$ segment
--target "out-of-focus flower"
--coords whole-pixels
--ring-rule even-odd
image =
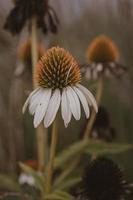
[[[107,142],[113,142],[111,141],[115,138],[116,134],[116,131],[114,127],[113,127],[111,123],[110,116],[106,108],[102,106],[101,105],[98,109],[98,114],[97,112],[96,118],[94,122],[92,130],[90,134],[90,136],[91,138],[103,140]],[[83,127],[81,127],[80,136],[79,134],[80,139],[83,138],[85,127],[86,129],[87,119],[83,125]]]
[[[100,157],[90,162],[86,168],[84,172],[81,185],[81,189],[79,197],[79,199],[88,200],[120,200],[124,199],[124,196],[125,194],[130,192],[130,185],[124,180],[124,176],[122,171],[119,168],[112,160],[102,157]]]
[[[27,184],[30,186],[34,186],[35,185],[35,181],[34,177],[25,173],[21,173],[19,177],[19,183],[20,185]]]
[[[32,40],[28,39],[22,43],[18,50],[18,59],[27,66],[32,66],[31,55],[31,41]],[[38,60],[42,57],[45,51],[43,46],[39,43],[38,42],[37,46]]]
[[[107,142],[111,142],[114,138],[116,134],[115,128],[112,127],[109,114],[106,109],[102,106],[100,106],[99,109],[98,113],[95,120],[92,131],[90,136],[92,137],[92,138],[105,140]]]
[[[87,79],[96,79],[100,77],[101,75],[109,77],[111,74],[116,76],[118,77],[122,75],[125,72],[126,68],[118,62],[119,58],[119,52],[118,48],[114,42],[109,38],[107,36],[101,35],[93,40],[88,49],[87,53],[88,63],[89,61],[88,65],[85,65],[81,66],[81,71]]]
[[[25,164],[35,170],[39,169],[38,168],[38,161],[36,160],[27,160],[25,163]]]
[[[15,0],[13,9],[11,10],[7,18],[5,23],[4,28],[9,31],[13,34],[19,34],[23,28],[26,24],[26,22],[29,22],[29,24],[31,19],[34,15],[36,17],[37,23],[38,28],[41,28],[44,33],[46,33],[49,31],[53,32],[51,33],[56,33],[57,31],[57,27],[59,23],[59,21],[55,12],[53,8],[49,5],[49,1],[47,0]]]
[[[18,180],[20,185],[22,185],[26,184],[30,186],[35,186],[35,178],[33,176],[23,172],[21,172]],[[38,163],[37,160],[28,160],[25,162],[25,166],[26,165],[31,168],[37,171],[38,167]],[[41,172],[37,172],[39,176],[39,174]],[[41,173],[40,175],[42,175]]]
[[[55,118],[61,103],[61,111],[62,117],[64,121],[66,127],[71,120],[72,114],[76,120],[79,120],[81,116],[81,108],[80,103],[81,103],[85,112],[87,118],[89,118],[90,112],[88,104],[93,106],[96,111],[98,110],[96,101],[94,97],[90,91],[80,84],[81,75],[80,74],[80,70],[78,65],[76,61],[69,52],[62,48],[56,47],[52,47],[54,48],[49,49],[46,53],[37,64],[36,71],[34,75],[36,81],[39,87],[33,91],[29,96],[25,103],[23,109],[24,113],[29,104],[29,110],[32,115],[34,115],[34,127],[37,127],[41,122],[44,118],[44,126],[47,127],[51,125]]]
[[[17,67],[15,71],[15,75],[17,76],[22,74],[24,71],[24,70],[28,68],[28,69],[31,74],[32,68],[31,52],[31,41],[32,40],[28,39],[25,41],[19,46],[17,54],[18,62]],[[39,43],[38,42],[37,47],[38,60],[43,56],[45,51],[43,46]]]

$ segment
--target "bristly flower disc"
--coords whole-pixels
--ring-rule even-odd
[[[43,88],[50,88],[55,89],[57,88],[62,89],[65,87],[75,85],[75,84],[80,82],[81,75],[80,74],[80,70],[78,65],[75,59],[71,56],[69,52],[65,51],[63,48],[55,47],[54,47],[47,51],[47,52],[41,59],[38,64],[36,69],[36,77],[38,85],[39,86]]]
[[[71,120],[72,114],[76,120],[79,120],[81,116],[81,105],[82,105],[87,118],[89,118],[90,112],[88,104],[93,106],[96,112],[98,110],[96,101],[94,97],[89,90],[84,87],[80,84],[79,85],[80,79],[80,70],[78,65],[76,61],[69,52],[62,48],[57,47],[53,47],[47,51],[38,63],[36,69],[34,76],[35,80],[38,84],[38,88],[32,92],[25,103],[23,109],[23,113],[29,103],[29,110],[32,115],[34,115],[34,127],[37,127],[41,122],[44,118],[44,126],[48,128],[54,120],[58,110],[61,104],[61,111],[62,117],[66,127]]]
[[[125,191],[125,182],[123,178],[123,174],[122,172],[116,164],[111,160],[107,158],[101,157],[90,162],[86,168],[83,176],[81,193],[82,199],[91,200],[121,200],[122,197]]]
[[[88,49],[88,58],[90,62],[101,63],[114,62],[118,60],[119,56],[119,52],[117,47],[113,41],[109,38],[106,36],[102,35],[98,37],[93,40]]]

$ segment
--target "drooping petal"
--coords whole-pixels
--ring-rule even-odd
[[[32,96],[30,100],[29,111],[31,115],[34,115],[36,109],[38,104],[40,103],[41,98],[43,94],[43,89],[40,89],[36,94]]]
[[[61,97],[60,90],[58,89],[56,89],[53,94],[49,102],[48,108],[47,109],[46,114],[44,118],[44,125],[46,128],[49,127],[54,120],[60,105]]]
[[[33,95],[36,95],[34,94],[40,90],[40,88],[38,88],[36,89],[35,90],[31,92],[26,101],[24,104],[23,108],[22,109],[22,113],[25,113],[26,110],[31,98],[32,98]]]
[[[40,124],[44,117],[48,106],[51,95],[52,89],[44,89],[42,96],[40,100],[40,102],[37,106],[35,113],[34,120],[34,126],[35,128]]]
[[[73,86],[73,88],[77,94],[80,100],[83,107],[84,111],[86,115],[86,118],[89,118],[90,112],[88,104],[85,96],[81,91],[81,89],[80,91],[77,87]]]
[[[71,119],[71,115],[73,114],[71,114],[69,102],[66,94],[66,89],[64,89],[62,93],[61,107],[61,111],[62,117],[64,121],[65,126],[66,128]]]
[[[75,119],[78,120],[80,119],[81,113],[80,104],[79,99],[77,95],[73,89],[72,89],[69,85],[66,89],[67,96],[69,101],[70,107],[70,109]]]
[[[91,101],[91,103],[94,107],[95,111],[98,112],[98,108],[95,98],[90,91],[80,84],[77,84],[77,86],[83,93],[86,97],[89,104]]]

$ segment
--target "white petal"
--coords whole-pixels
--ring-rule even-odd
[[[46,128],[49,127],[54,120],[60,105],[61,97],[60,90],[58,89],[56,89],[53,94],[49,102],[49,103],[46,113],[44,120],[44,125]]]
[[[64,89],[62,93],[61,107],[61,111],[62,117],[64,121],[65,125],[66,128],[71,119],[71,114],[72,116],[70,109],[69,103],[66,93],[66,89]]]
[[[32,116],[34,114],[38,104],[40,103],[41,98],[43,94],[44,89],[40,89],[36,94],[32,96],[30,100],[29,111]]]
[[[77,94],[80,100],[86,115],[86,118],[89,118],[90,112],[88,104],[85,96],[78,88],[74,86],[73,88]]]
[[[34,120],[34,126],[35,128],[40,124],[44,117],[48,106],[51,95],[52,90],[50,89],[44,89],[42,96],[38,105],[37,106],[35,113]]]
[[[33,176],[29,175],[28,174],[27,180],[27,184],[31,186],[35,186],[35,178]]]
[[[91,79],[91,69],[89,67],[86,71],[85,78],[89,80]]]
[[[81,113],[80,104],[79,99],[77,95],[73,89],[69,86],[66,88],[67,93],[68,101],[69,99],[70,109],[75,119],[78,120],[80,119]]]
[[[23,109],[22,107],[22,112],[23,114],[26,110],[30,100],[35,93],[41,89],[39,88],[35,89],[35,90],[31,92],[26,101],[24,104]]]
[[[98,63],[96,67],[97,71],[100,72],[103,70],[103,64],[102,63]]]
[[[92,104],[93,105],[96,112],[98,112],[98,108],[95,98],[90,91],[80,84],[77,84],[77,87],[83,92],[87,99],[87,100],[89,104],[91,102],[90,106]]]

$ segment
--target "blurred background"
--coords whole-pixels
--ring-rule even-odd
[[[60,24],[58,34],[56,35],[49,34],[46,36],[40,34],[45,49],[46,49],[54,45],[58,45],[67,49],[73,54],[80,64],[83,64],[87,62],[86,55],[86,51],[92,39],[101,34],[105,34],[114,40],[120,49],[120,62],[129,69],[127,72],[121,79],[113,78],[106,82],[102,106],[103,104],[108,111],[112,126],[115,128],[116,134],[114,141],[133,144],[133,62],[133,0],[55,0],[50,0],[50,4],[54,7],[60,20]],[[21,110],[27,94],[31,89],[31,75],[29,71],[21,76],[15,76],[18,62],[17,53],[20,43],[26,39],[28,30],[24,29],[20,36],[13,36],[3,29],[3,25],[9,12],[12,7],[12,1],[8,0],[0,0],[0,172],[13,173],[17,171],[18,167],[17,165],[18,161],[23,161],[36,158],[36,150],[35,135],[33,132],[32,120],[28,113],[24,116],[22,115]],[[80,124],[74,122],[65,130],[61,127],[59,142],[59,148],[65,147],[79,137],[82,120]],[[132,151],[129,151],[121,155],[113,157],[125,168],[129,179],[133,180],[133,176],[132,167],[133,169]]]

